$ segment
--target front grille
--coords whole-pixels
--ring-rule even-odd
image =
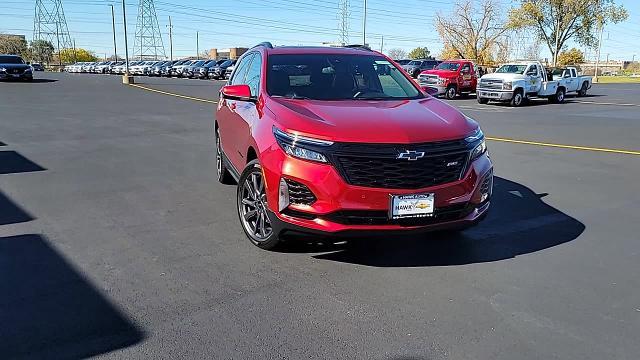
[[[312,205],[317,199],[308,187],[303,184],[294,181],[289,179],[285,179],[288,186],[289,192],[289,199],[290,203],[295,204],[308,205]]]
[[[425,84],[437,84],[438,82],[438,76],[436,75],[431,75],[423,74],[418,77],[420,83]]]
[[[19,69],[15,68],[17,69],[10,69],[8,72],[12,74],[21,74],[25,71],[23,69]]]
[[[503,84],[502,80],[491,80],[485,79],[480,81],[479,88],[491,90],[502,90],[503,86],[501,85]]]
[[[352,144],[342,144],[342,148],[333,154],[337,167],[346,181],[351,185],[392,189],[417,189],[439,185],[459,180],[466,168],[468,157],[467,143],[463,140],[404,145],[378,144],[374,145]],[[398,159],[398,155],[407,151],[424,153],[424,157],[414,160]]]
[[[411,227],[412,226],[424,226],[444,222],[458,220],[465,217],[473,211],[473,207],[464,203],[435,209],[434,216],[426,217],[399,219],[390,219],[387,211],[381,210],[341,210],[321,217],[329,221],[345,225],[395,225]]]

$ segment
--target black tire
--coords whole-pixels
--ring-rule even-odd
[[[220,129],[216,128],[216,135],[215,139],[216,143],[216,156],[217,174],[217,178],[219,182],[223,184],[229,185],[236,184],[230,172],[227,167],[226,158],[225,160],[224,154],[222,150],[221,145],[219,130]]]
[[[525,101],[522,89],[517,89],[513,94],[513,96],[509,104],[513,107],[519,107],[523,105]]]
[[[563,88],[559,88],[556,93],[554,97],[554,103],[558,103],[559,104],[564,103],[566,95],[565,91]]]
[[[237,194],[237,210],[240,222],[244,232],[251,242],[258,247],[266,250],[270,250],[275,248],[281,244],[281,240],[271,224],[268,214],[269,210],[266,200],[264,181],[262,170],[259,162],[257,159],[248,163],[241,175],[238,183]]]
[[[581,97],[583,97],[587,95],[588,86],[586,82],[584,82],[581,87],[581,88],[578,92],[578,96]]]
[[[457,95],[457,90],[455,86],[451,85],[446,89],[445,94],[445,98],[449,100],[454,100]]]
[[[488,98],[482,98],[479,96],[477,96],[477,102],[480,104],[488,104],[489,100]]]

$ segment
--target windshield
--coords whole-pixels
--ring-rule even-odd
[[[220,66],[229,66],[234,62],[231,60],[227,60],[223,62]]]
[[[406,65],[411,65],[420,66],[422,63],[422,61],[418,61],[414,60],[415,61],[411,61]]]
[[[193,64],[195,66],[200,66],[204,64],[206,62],[204,61],[198,61]]]
[[[504,65],[497,69],[495,73],[508,73],[519,74],[523,74],[525,70],[527,67],[527,65],[516,65],[510,64],[512,65]]]
[[[402,72],[383,57],[376,55],[371,55],[298,54],[294,55],[273,55],[269,57],[267,80],[267,91],[270,95],[293,98],[305,98],[319,100],[326,100],[373,99],[377,100],[390,99],[413,99],[422,97],[421,93],[412,82],[407,79]]]
[[[436,67],[436,69],[445,70],[456,71],[459,69],[460,65],[459,63],[447,62],[443,62]]]
[[[0,63],[7,64],[24,64],[24,62],[20,57],[14,56],[0,56]]]

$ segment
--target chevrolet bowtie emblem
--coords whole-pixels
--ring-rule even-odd
[[[397,159],[405,159],[409,161],[415,161],[425,156],[425,152],[419,151],[405,150],[407,151],[402,152],[398,154]]]

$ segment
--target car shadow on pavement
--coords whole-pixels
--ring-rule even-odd
[[[0,146],[6,146],[6,144],[1,141],[0,142]]]
[[[7,174],[29,172],[44,171],[46,169],[26,158],[17,152],[15,151],[0,151],[0,174]]]
[[[0,225],[5,225],[26,222],[34,220],[34,218],[0,191]]]
[[[338,245],[329,241],[324,247],[316,248],[306,245],[309,252],[326,251],[313,257],[318,259],[380,267],[448,266],[499,261],[547,249],[574,240],[584,231],[585,227],[581,222],[546,204],[542,199],[547,194],[537,194],[528,188],[515,182],[495,177],[491,208],[486,219],[479,225],[461,232],[437,232],[420,235],[371,238],[366,238]]]
[[[43,83],[47,83],[56,82],[59,80],[55,79],[35,78],[31,81],[17,80],[4,80],[0,81],[0,83],[17,83],[24,84]]]
[[[29,234],[17,236],[0,237],[0,311],[0,358],[83,358],[101,354],[135,344],[144,339],[144,333],[107,299],[40,235]]]

